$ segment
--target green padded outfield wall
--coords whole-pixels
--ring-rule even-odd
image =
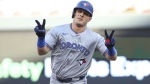
[[[9,57],[13,59],[20,59],[29,58],[29,59],[37,57],[37,59],[43,60],[46,57],[50,55],[50,53],[45,56],[41,57],[38,58],[37,49],[36,51],[37,36],[36,36],[34,31],[15,31],[13,32],[1,32],[0,34],[0,38],[4,40],[1,40],[0,43],[0,56],[1,60],[6,57]],[[116,41],[116,43],[115,48],[116,48],[118,52],[118,56],[126,56],[128,58],[150,58],[150,39],[148,36],[147,38],[143,37],[139,38],[140,37],[115,37]],[[103,58],[98,52],[95,52],[94,57]],[[17,58],[18,57],[20,58]]]
[[[114,38],[116,39],[116,43],[115,48],[116,48],[118,52],[118,56],[126,56],[128,58],[150,58],[150,43],[149,45],[150,41],[150,38],[146,38],[140,37],[142,38],[134,37],[130,37],[132,38],[126,37],[123,37],[119,38]],[[97,51],[94,55],[94,57],[103,58],[103,56],[100,56],[100,55]]]

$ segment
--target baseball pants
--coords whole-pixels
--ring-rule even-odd
[[[87,84],[87,80],[86,77],[82,79],[77,81],[73,81],[68,83],[63,83],[57,80],[56,76],[54,75],[53,74],[50,78],[50,84]]]

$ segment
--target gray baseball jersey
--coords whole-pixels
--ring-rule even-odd
[[[75,77],[86,76],[89,69],[91,65],[92,57],[95,51],[97,50],[103,55],[107,49],[107,48],[105,45],[105,41],[104,37],[103,37],[99,34],[92,31],[91,29],[87,28],[86,28],[84,32],[78,34],[73,31],[71,27],[71,24],[66,24],[58,26],[57,26],[48,31],[48,32],[46,35],[45,40],[47,45],[51,50],[51,65],[52,73],[63,78],[70,78]]]

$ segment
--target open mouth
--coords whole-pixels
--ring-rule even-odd
[[[79,22],[80,21],[84,20],[82,18],[78,18]]]

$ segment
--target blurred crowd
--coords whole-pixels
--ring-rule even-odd
[[[22,17],[45,16],[67,16],[72,14],[73,6],[74,8],[75,4],[80,0],[0,0],[0,17]],[[105,15],[122,14],[150,14],[150,0],[88,0],[93,4],[94,8],[94,16]]]

